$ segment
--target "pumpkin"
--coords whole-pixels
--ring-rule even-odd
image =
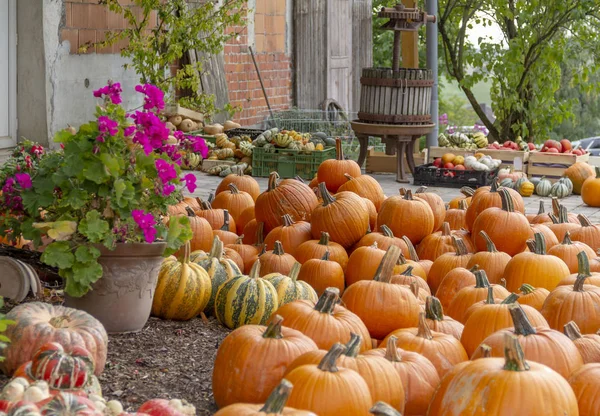
[[[510,294],[503,286],[494,284],[490,285],[484,270],[475,270],[476,285],[464,287],[458,291],[450,303],[446,313],[456,320],[464,324],[466,321],[466,315],[469,308],[476,303],[489,298],[489,290],[492,289],[492,298],[503,299],[507,298]]]
[[[404,390],[405,401],[404,416],[416,416],[425,414],[430,401],[440,380],[439,376],[435,367],[429,360],[420,354],[413,352],[403,350],[397,347],[397,338],[390,335],[384,348],[373,349],[364,353],[365,356],[376,356],[383,357],[389,361],[394,367],[400,376]]]
[[[376,416],[402,416],[402,414],[395,409],[393,407],[382,401],[374,403],[373,407],[368,411],[372,414]]]
[[[406,243],[408,248],[409,254],[408,258],[413,261],[417,262],[424,270],[426,275],[429,276],[430,271],[433,264],[433,261],[425,259],[420,259],[416,251],[414,246],[408,237],[404,236],[402,238]]]
[[[577,259],[578,264],[577,268],[577,272],[570,275],[561,280],[558,284],[558,286],[566,286],[564,285],[572,286],[576,281],[579,275],[586,275],[587,277],[585,284],[597,286],[600,286],[600,273],[596,272],[591,273],[589,258],[585,252],[581,252],[579,256],[579,253]]]
[[[558,239],[552,230],[546,225],[550,224],[532,224],[531,227],[533,234],[538,233],[542,234],[546,243],[546,248],[549,249],[560,243]]]
[[[464,201],[466,205],[465,209],[470,204],[475,191],[475,190],[467,186],[460,188],[461,195],[452,199],[449,203],[449,209],[455,209],[460,208],[460,201]]]
[[[316,292],[318,296],[322,295],[327,287],[336,287],[342,294],[345,288],[344,272],[342,268],[337,262],[331,261],[329,251],[327,250],[321,259],[311,259],[302,264],[298,275],[298,279],[308,283]]]
[[[560,219],[561,215],[561,209],[562,205],[557,197],[552,197],[552,212],[556,217]],[[577,215],[573,213],[569,213],[565,208],[564,213],[566,220],[563,222],[567,222],[575,224],[579,226],[580,222]]]
[[[490,358],[474,360],[452,372],[441,384],[432,399],[428,412],[428,416],[459,416],[490,415],[505,416],[517,414],[524,415],[578,415],[577,400],[571,388],[562,376],[546,366],[532,361],[526,361],[517,337],[506,334],[504,344],[504,358]]]
[[[318,240],[310,240],[301,244],[297,249],[295,257],[296,257],[297,261],[303,264],[311,259],[321,259],[326,252],[330,252],[330,260],[337,262],[345,271],[348,263],[348,255],[345,249],[339,244],[330,240],[329,232],[321,232],[320,239]]]
[[[415,192],[415,197],[420,199],[425,200],[430,207],[433,213],[434,217],[434,222],[433,231],[439,230],[443,223],[445,218],[446,212],[445,204],[443,200],[437,193],[427,192],[427,187],[421,185]]]
[[[548,250],[548,254],[558,257],[566,264],[569,269],[570,273],[576,273],[578,270],[578,261],[577,256],[579,252],[585,252],[588,258],[592,258],[596,257],[596,252],[586,244],[581,242],[573,242],[571,239],[570,232],[566,231],[565,235],[561,244],[555,246]]]
[[[152,315],[163,319],[176,320],[189,320],[200,314],[207,306],[211,297],[212,286],[211,281],[212,276],[201,266],[191,261],[189,244],[185,244],[184,258],[180,262],[175,259],[164,262],[158,276],[158,281],[152,304]],[[238,267],[233,265],[235,271],[240,274]],[[221,251],[223,247],[219,241]],[[219,258],[214,260],[218,262]]]
[[[261,277],[271,273],[279,273],[287,276],[296,262],[295,258],[291,255],[285,252],[280,241],[275,241],[274,249],[266,252],[258,257],[260,258],[262,264],[261,271]]]
[[[546,289],[541,287],[533,287],[531,284],[523,283],[519,289],[521,293],[518,302],[523,305],[528,305],[539,311],[541,311],[543,304],[548,296],[550,292]]]
[[[573,185],[573,193],[578,194],[582,194],[582,188],[585,181],[589,178],[593,178],[596,176],[594,168],[586,162],[577,162],[570,166],[565,170],[564,175],[565,176],[570,179]]]
[[[441,231],[435,232],[424,238],[417,247],[417,253],[419,258],[434,261],[443,254],[448,253],[455,253],[455,248],[453,242],[453,235],[460,236],[451,231],[450,224],[444,221]],[[463,238],[463,241],[469,253],[473,253],[475,250],[473,245],[469,238]]]
[[[573,286],[559,286],[551,291],[544,304],[541,312],[548,322],[551,328],[561,331],[568,322],[573,321],[581,328],[582,333],[588,334],[597,332],[600,328],[600,308],[597,307],[600,303],[600,287],[583,284],[589,275],[589,272],[584,266]],[[583,252],[578,255],[581,258],[586,257]]]
[[[255,206],[251,206],[251,207],[246,208],[240,215],[237,222],[236,223],[236,230],[238,234],[238,235],[242,235],[244,233],[244,229],[247,224],[251,221],[255,219]]]
[[[229,249],[234,251],[239,254],[241,260],[243,265],[240,269],[242,271],[246,270],[250,270],[252,266],[258,257],[259,252],[258,248],[252,245],[243,243],[243,235],[241,235],[234,244],[228,244],[224,249]]]
[[[369,219],[369,226],[368,230],[371,230],[376,229],[377,225],[377,218],[378,214],[376,209],[373,203],[369,200],[365,198],[361,198],[368,213]]]
[[[578,404],[579,416],[594,416],[600,414],[600,363],[591,363],[583,366],[577,371],[571,375],[568,381],[575,395]]]
[[[568,185],[563,182],[559,180],[552,185],[550,195],[554,197],[561,199],[566,197],[571,194],[570,193]]]
[[[411,268],[411,272],[425,280],[427,279],[427,275],[425,271],[420,264],[416,262],[411,260],[407,260],[401,252],[399,258],[394,268],[393,272],[395,275],[404,273],[409,268]]]
[[[264,404],[238,403],[232,404],[223,408],[215,413],[214,416],[265,416],[274,415],[297,416],[316,416],[314,413],[296,409],[285,407],[290,393],[293,387],[289,381],[282,379],[280,383],[276,386],[267,399]]]
[[[317,294],[310,284],[302,280],[298,280],[301,264],[296,262],[287,276],[280,273],[272,273],[264,276],[264,279],[270,282],[276,289],[279,301],[278,307],[295,300],[304,299],[316,303],[318,299]]]
[[[552,184],[549,180],[544,177],[542,177],[538,183],[535,188],[535,193],[540,196],[545,197],[549,196],[551,191]]]
[[[595,166],[596,176],[591,176],[585,180],[581,188],[581,195],[583,202],[589,206],[594,207],[600,207],[600,168]]]
[[[260,188],[258,182],[253,177],[245,175],[243,169],[236,169],[234,172],[224,177],[216,188],[215,195],[217,196],[222,193],[227,192],[231,189],[229,186],[231,184],[235,185],[238,190],[245,192],[251,196],[255,202],[260,193]]]
[[[491,283],[499,283],[501,278],[503,277],[506,266],[511,259],[511,256],[504,252],[498,251],[495,245],[485,231],[480,231],[480,237],[483,238],[486,244],[486,251],[481,251],[474,254],[467,264],[467,269],[477,265],[486,272],[488,279]]]
[[[493,207],[481,212],[473,224],[472,229],[475,244],[478,251],[484,251],[487,247],[487,242],[479,233],[484,230],[499,250],[513,256],[525,250],[526,246],[526,242],[532,235],[530,225],[526,217],[520,212],[515,211],[512,197],[506,189],[500,189],[499,192],[502,202],[502,208]],[[510,229],[510,233],[506,232]]]
[[[426,321],[428,326],[434,331],[447,334],[452,336],[459,340],[460,340],[464,325],[448,316],[444,315],[442,306],[439,300],[435,297],[431,296],[427,296],[425,305]]]
[[[287,374],[286,379],[292,383],[294,387],[288,401],[288,406],[313,411],[321,416],[354,415],[367,415],[373,401],[367,383],[356,371],[336,366],[336,362],[345,349],[343,345],[336,343],[331,348],[318,365],[311,364],[299,367]]]
[[[242,191],[241,192],[233,182],[228,185],[229,191],[222,192],[217,194],[212,204],[214,208],[227,210],[234,221],[237,221],[244,210],[254,205],[254,199],[249,193]]]
[[[584,363],[596,363],[600,362],[600,335],[597,333],[582,335],[577,325],[574,321],[570,321],[563,327],[563,332],[573,343],[579,351],[582,357]]]
[[[551,290],[555,288],[561,280],[570,274],[568,267],[560,258],[546,254],[546,250],[545,239],[541,233],[534,233],[534,241],[529,242],[530,248],[530,252],[525,252],[518,254],[511,259],[505,269],[504,277],[507,283],[507,289],[511,291],[517,291],[525,282],[535,287],[541,287]]]
[[[187,212],[191,230],[192,230],[192,237],[190,241],[191,249],[192,251],[199,250],[209,250],[212,240],[213,230],[209,223],[204,218],[196,216],[196,215],[189,207]],[[178,256],[183,254],[183,248],[177,252]]]
[[[455,365],[469,359],[463,347],[457,339],[450,335],[437,332],[431,331],[426,322],[425,313],[419,313],[419,323],[417,328],[409,328],[396,330],[389,334],[382,342],[385,345],[391,336],[396,336],[398,347],[408,351],[412,351],[420,354],[429,359],[435,367],[441,378]]]
[[[451,230],[458,230],[466,228],[466,213],[467,205],[465,200],[462,200],[459,204],[459,208],[450,208],[446,211],[444,221],[448,223]]]
[[[442,280],[436,292],[437,298],[444,309],[447,309],[458,291],[465,287],[475,286],[476,282],[475,271],[479,270],[479,265],[474,265],[469,269],[462,267],[458,267],[449,271]]]
[[[331,195],[323,182],[318,185],[323,199],[323,204],[315,208],[312,214],[311,223],[312,234],[314,238],[318,238],[323,231],[328,232],[332,241],[336,242],[346,248],[350,247],[361,239],[365,234],[369,226],[369,215],[365,205],[360,197],[350,192],[340,192],[335,197]]]
[[[409,265],[402,273],[398,274],[394,274],[390,279],[390,283],[403,285],[410,287],[414,283],[419,287],[419,291],[424,293],[424,297],[431,295],[430,289],[426,281],[421,277],[413,274],[413,266]]]
[[[582,357],[574,344],[562,333],[544,326],[537,326],[533,325],[522,307],[517,302],[507,306],[512,319],[512,328],[508,327],[497,331],[486,337],[482,343],[491,347],[491,357],[502,357],[504,353],[504,339],[506,334],[513,335],[518,338],[524,352],[531,360],[545,365],[567,378],[584,364]],[[480,358],[480,353],[477,349],[472,356],[472,359]]]
[[[352,333],[359,335],[362,339],[361,352],[371,349],[372,344],[368,329],[358,316],[338,304],[340,300],[338,288],[327,288],[319,298],[316,304],[303,300],[296,301],[283,305],[277,310],[277,314],[283,316],[288,327],[296,329],[313,339],[320,349],[329,349],[338,341],[345,342],[349,341]]]
[[[534,216],[530,221],[531,224],[538,224],[551,223],[552,221],[548,215],[545,211],[544,201],[540,199],[539,203],[539,207],[537,215]]]
[[[317,198],[311,188],[299,181],[293,180],[285,180],[278,184],[279,175],[275,172],[272,172],[269,177],[268,186],[266,191],[259,195],[255,204],[256,221],[265,223],[265,231],[268,232],[274,228],[282,224],[282,215],[289,214],[294,221],[305,221],[310,222],[312,212],[318,204]]]
[[[579,213],[578,218],[581,224],[580,228],[573,229],[571,232],[571,236],[572,240],[578,241],[587,244],[594,252],[598,252],[600,249],[600,226],[592,224],[587,216]]]
[[[222,228],[225,221],[224,215],[224,209],[219,209],[213,208],[210,202],[206,201],[200,201],[200,209],[193,211],[197,216],[203,218],[207,220],[211,226],[212,230],[219,230]],[[237,230],[235,220],[230,217],[228,225],[228,230],[233,232]]]
[[[244,232],[242,235],[242,240],[244,244],[252,245],[256,247],[260,251],[264,245],[264,223],[260,222],[260,223],[253,219],[244,227]]]
[[[442,280],[450,270],[459,267],[466,267],[472,255],[468,251],[462,239],[452,236],[455,249],[455,253],[446,253],[438,257],[433,263],[430,271],[427,277],[427,281],[433,294],[435,294]]]
[[[379,249],[378,245],[375,241],[371,246],[362,246],[353,251],[348,260],[348,266],[346,270],[345,277],[346,286],[349,286],[359,281],[366,280],[370,280],[374,277],[378,267],[385,254],[384,250]]]
[[[580,227],[579,223],[575,223],[570,221],[569,215],[567,210],[565,206],[561,205],[560,204],[558,217],[554,214],[548,214],[552,220],[552,224],[546,224],[547,227],[551,229],[559,241],[561,241],[564,239],[566,232],[570,231],[569,232],[579,228]]]
[[[535,186],[529,181],[526,180],[519,184],[517,181],[517,189],[520,195],[525,197],[529,197],[533,195],[535,188]]]
[[[418,322],[418,315],[421,310],[415,297],[408,288],[390,282],[394,266],[400,254],[400,250],[392,245],[387,251],[378,267],[373,280],[362,280],[351,285],[345,290],[342,301],[345,306],[362,320],[368,329],[371,336],[376,339],[381,339],[395,329],[415,327]]]
[[[187,208],[190,206],[185,201],[181,201],[174,205],[170,205],[168,208],[168,214],[169,216],[180,215],[187,215]]]
[[[260,325],[265,324],[276,309],[278,303],[277,292],[271,283],[259,277],[261,262],[259,258],[254,264],[249,274],[235,276],[223,283],[218,289],[215,300],[215,314],[219,322],[229,328],[234,329],[243,325],[254,324]]]
[[[267,327],[259,325],[245,325],[231,332],[222,342],[217,350],[212,377],[212,386],[215,402],[219,408],[235,403],[263,403],[269,397],[269,393],[276,387],[284,375],[286,367],[297,358],[308,351],[317,350],[316,344],[308,337],[296,330],[283,326],[284,319],[280,316],[274,315]],[[246,370],[240,372],[241,367]]]
[[[36,414],[49,415],[62,415],[85,416],[101,416],[103,413],[96,409],[95,403],[83,396],[77,394],[66,392],[61,392],[44,401],[37,403],[40,408],[40,413]],[[25,412],[16,409],[8,413],[15,416],[20,415],[34,415],[37,413],[31,413],[26,410]]]
[[[338,188],[337,192],[346,191],[352,192],[362,197],[370,200],[374,205],[377,211],[379,211],[381,204],[386,199],[382,188],[378,181],[369,175],[360,175],[355,177],[345,172],[344,176],[347,180],[347,182],[343,184]]]
[[[224,247],[223,252],[223,258],[229,260],[230,260],[236,264],[240,271],[240,272],[244,272],[246,270],[244,266],[244,262],[240,254],[236,251],[228,247]],[[229,247],[232,244],[228,244]]]
[[[355,250],[360,247],[367,246],[371,246],[375,243],[380,250],[387,250],[392,244],[400,248],[405,256],[410,256],[406,242],[402,238],[394,236],[392,231],[387,225],[382,225],[380,228],[381,232],[371,232],[362,237],[355,246]]]
[[[342,147],[342,140],[338,137],[336,140],[336,158],[323,161],[318,168],[317,175],[320,181],[325,183],[328,191],[336,193],[340,187],[348,182],[347,174],[354,178],[357,178],[361,176],[361,168],[354,160],[345,160]]]
[[[285,252],[293,256],[299,245],[307,241],[311,240],[311,225],[304,221],[295,222],[289,214],[285,214],[283,217],[283,224],[271,230],[264,240],[268,250],[273,250],[276,241],[280,241]]]
[[[5,358],[0,364],[4,373],[10,375],[21,365],[31,360],[34,355],[42,345],[51,342],[57,342],[70,351],[76,347],[82,347],[91,353],[95,365],[94,374],[101,375],[106,362],[108,336],[102,324],[86,312],[71,308],[39,302],[31,302],[18,305],[6,314],[5,319],[16,322],[8,326],[2,334],[10,339],[10,343],[0,345],[0,355]]]
[[[417,198],[413,198],[411,190],[407,190],[404,196],[394,196],[386,199],[381,206],[378,217],[377,223],[379,229],[383,225],[387,225],[395,235],[404,235],[408,237],[413,244],[417,244],[427,236],[432,233],[435,221],[434,215],[428,203],[423,199]]]
[[[224,209],[224,222],[220,230],[213,230],[213,236],[217,237],[225,244],[233,244],[237,241],[238,237],[233,231],[228,231],[232,228],[230,224],[230,217],[228,211]],[[235,230],[235,226],[233,229]]]
[[[472,201],[468,208],[467,207],[466,220],[467,230],[473,231],[473,226],[476,220],[482,212],[489,208],[495,207],[499,208],[502,207],[502,202],[499,191],[497,181],[494,181],[489,189],[484,187],[478,189],[473,197]],[[525,213],[523,199],[517,192],[509,188],[503,188],[509,193],[511,197],[514,208],[514,211]],[[473,232],[474,237],[478,235]]]

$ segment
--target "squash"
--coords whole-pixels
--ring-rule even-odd
[[[551,192],[552,184],[549,180],[544,177],[542,177],[536,186],[535,190],[536,194],[540,196],[545,197],[549,196]]]
[[[225,218],[224,210],[222,209],[213,208],[211,203],[208,201],[199,200],[200,209],[194,210],[195,216],[201,217],[207,220],[213,230],[219,230],[223,227]],[[228,230],[234,232],[237,230],[235,220],[230,217],[229,215]],[[209,247],[203,250],[211,249]],[[210,238],[209,241],[213,241]]]
[[[361,176],[361,168],[354,160],[346,160],[344,157],[341,138],[336,138],[336,158],[323,161],[317,171],[317,175],[320,181],[325,183],[328,191],[334,193],[338,192],[338,189],[348,181],[346,174],[350,175],[351,177],[356,178]]]
[[[222,134],[224,130],[224,126],[221,125],[217,123],[210,125],[204,125],[203,130],[206,134],[211,135]]]
[[[224,122],[223,127],[224,131],[227,131],[235,129],[240,129],[241,127],[242,126],[238,123],[234,122],[230,120],[228,120]]]
[[[444,222],[442,225],[441,230],[433,233],[423,239],[417,247],[417,253],[420,259],[425,259],[434,261],[443,254],[455,252],[453,241],[453,236],[460,237],[459,232],[452,232],[448,222]],[[469,238],[463,238],[463,241],[469,253],[475,252],[475,247]]]
[[[311,259],[319,259],[323,257],[326,252],[330,252],[330,260],[337,262],[345,271],[348,263],[348,255],[345,249],[341,245],[330,240],[329,233],[325,232],[321,232],[320,239],[318,240],[310,240],[301,244],[297,249],[295,257],[296,257],[297,261],[303,264]]]
[[[336,287],[342,294],[345,288],[344,272],[339,263],[330,260],[330,253],[328,249],[321,259],[309,259],[301,266],[298,277],[299,280],[306,282],[315,290],[318,296],[322,295],[326,288],[331,287]]]
[[[224,250],[231,250],[236,252],[240,257],[243,267],[239,267],[239,265],[236,261],[236,263],[241,271],[250,270],[254,263],[258,258],[259,251],[258,248],[252,245],[243,243],[243,235],[238,238],[235,244],[229,244],[225,246]]]
[[[347,182],[341,185],[338,189],[339,192],[344,191],[348,191],[353,192],[362,197],[371,200],[375,206],[375,207],[378,212],[385,198],[384,193],[378,181],[369,175],[362,175],[355,177],[347,173],[345,175]]]
[[[216,196],[223,192],[229,192],[230,190],[229,185],[233,183],[239,191],[247,192],[253,199],[255,202],[261,192],[257,181],[252,177],[244,174],[244,171],[240,169],[235,169],[233,173],[223,178],[217,187],[215,192]]]
[[[464,200],[466,204],[466,208],[471,202],[473,194],[474,196],[475,190],[469,187],[466,186],[459,189],[462,195],[454,198],[449,202],[449,209],[456,209],[460,207],[460,202]]]
[[[224,217],[224,221],[221,228],[213,231],[213,237],[215,236],[219,237],[221,241],[225,244],[234,244],[238,238],[237,234],[233,231],[228,231],[232,229],[235,230],[235,227],[230,226],[230,216],[228,210],[225,209],[223,212]]]
[[[586,179],[581,188],[581,196],[584,203],[589,206],[594,207],[600,207],[600,168],[595,166],[596,175],[595,177],[591,176]]]
[[[498,187],[498,181],[493,181],[491,187],[484,187],[478,188],[474,195],[471,203],[467,209],[466,220],[467,230],[473,231],[473,224],[482,212],[489,208],[493,207],[502,208],[502,199],[501,199]],[[511,196],[514,207],[514,211],[525,213],[523,199],[517,191],[509,188],[504,188]],[[477,235],[474,232],[473,235]]]
[[[587,216],[579,213],[578,218],[581,224],[581,227],[571,231],[571,237],[574,241],[578,241],[587,244],[590,248],[596,252],[600,251],[600,226],[592,224]]]
[[[559,180],[552,185],[550,195],[554,197],[561,199],[566,197],[571,194],[570,193],[568,186],[563,182]]]
[[[268,250],[273,250],[276,241],[280,241],[283,249],[287,253],[294,256],[297,248],[304,242],[311,240],[312,236],[311,231],[311,225],[304,221],[295,222],[289,214],[285,214],[283,217],[283,224],[275,228],[268,233],[264,241]]]
[[[497,250],[495,245],[485,231],[480,231],[480,235],[485,241],[487,251],[479,251],[472,256],[466,266],[469,269],[477,265],[480,268],[486,272],[488,279],[491,283],[499,283],[504,274],[505,269],[512,257],[506,253]]]
[[[535,188],[535,186],[529,181],[526,180],[520,184],[517,189],[520,194],[525,197],[529,197],[533,195]]]
[[[592,416],[600,414],[600,363],[591,363],[583,366],[571,376],[568,380],[577,400],[579,412],[579,416]]]
[[[260,276],[262,277],[271,273],[279,273],[287,276],[291,272],[292,268],[296,262],[295,258],[291,255],[285,252],[280,241],[275,241],[274,249],[264,253],[259,256],[262,264],[262,268]]]
[[[584,363],[596,363],[600,362],[600,336],[598,333],[582,335],[577,325],[574,321],[570,321],[563,327],[563,333],[570,339],[580,352]]]
[[[583,184],[588,178],[596,176],[595,173],[594,167],[586,162],[577,162],[568,168],[564,172],[565,177],[569,178],[573,185],[573,193],[577,194],[581,194]]]
[[[272,273],[264,276],[264,279],[270,282],[276,290],[278,295],[278,307],[293,301],[303,299],[316,303],[318,299],[317,294],[310,284],[302,280],[298,280],[301,264],[296,262],[287,276],[280,273]]]
[[[449,224],[451,230],[456,230],[465,229],[466,225],[466,215],[467,203],[464,199],[459,202],[459,208],[448,208],[445,214],[444,221]]]
[[[388,198],[382,203],[378,216],[377,223],[379,229],[383,225],[388,226],[396,236],[406,235],[410,239],[413,244],[417,244],[434,231],[435,218],[430,206],[424,199],[417,198],[413,198],[412,191],[407,190],[404,195],[395,196]]]

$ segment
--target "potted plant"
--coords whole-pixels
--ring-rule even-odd
[[[135,90],[144,95],[144,107],[128,114],[121,106],[121,86],[117,83],[110,84],[94,92],[94,96],[103,99],[102,104],[97,106],[96,119],[76,129],[69,128],[57,133],[55,140],[62,150],[49,153],[39,160],[35,169],[6,179],[11,187],[4,186],[0,217],[0,236],[10,230],[11,237],[23,235],[37,247],[45,243],[41,259],[44,263],[58,268],[60,276],[64,279],[66,304],[87,311],[100,320],[109,332],[139,331],[148,320],[159,269],[164,255],[172,254],[192,236],[187,216],[167,217],[168,207],[182,200],[182,187],[194,192],[196,176],[188,174],[181,178],[178,139],[169,135],[168,129],[158,115],[164,107],[163,92],[153,85],[139,85]],[[202,153],[208,150],[203,140],[196,137],[195,147]]]

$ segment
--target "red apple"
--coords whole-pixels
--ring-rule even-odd
[[[444,167],[446,169],[454,169],[455,167],[456,166],[452,163],[451,162],[444,164],[443,168]]]
[[[530,151],[535,151],[536,149],[535,145],[533,143],[529,142],[528,144],[527,142]]]
[[[548,149],[553,148],[555,148],[559,154],[560,153],[562,152],[562,144],[554,140],[548,140],[544,143],[544,147]],[[551,152],[554,153],[556,152]]]
[[[549,153],[560,153],[560,152],[557,148],[551,147],[549,148],[547,148],[546,152]]]
[[[457,170],[466,170],[465,166],[463,165],[456,165],[454,169]]]
[[[560,141],[560,145],[562,146],[562,151],[563,153],[567,153],[568,151],[572,150],[572,145],[570,141],[566,139],[564,139]]]
[[[440,168],[442,165],[442,160],[441,158],[437,158],[433,161],[433,165],[438,168]]]

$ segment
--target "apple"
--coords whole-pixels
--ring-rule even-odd
[[[563,153],[567,153],[568,151],[572,150],[572,145],[570,141],[566,139],[564,139],[560,141],[560,145],[562,146],[562,151]]]
[[[553,147],[548,147],[550,148],[547,148],[546,152],[549,153],[560,153],[560,152],[557,148]]]
[[[454,169],[457,170],[466,170],[465,166],[463,165],[456,165]]]
[[[455,165],[453,163],[449,162],[443,165],[445,166],[442,166],[446,169],[454,169],[455,167]]]
[[[557,152],[557,153],[561,153],[562,151],[562,144],[554,140],[547,140],[544,144],[544,148],[546,148],[546,151],[549,151],[549,149],[554,148],[558,151]],[[556,153],[556,152],[552,152],[552,153]]]
[[[437,158],[433,161],[433,165],[438,168],[440,168],[442,165],[442,160],[441,158]]]
[[[535,145],[532,143],[531,142],[527,143],[528,146],[530,151],[535,151],[536,149]]]

